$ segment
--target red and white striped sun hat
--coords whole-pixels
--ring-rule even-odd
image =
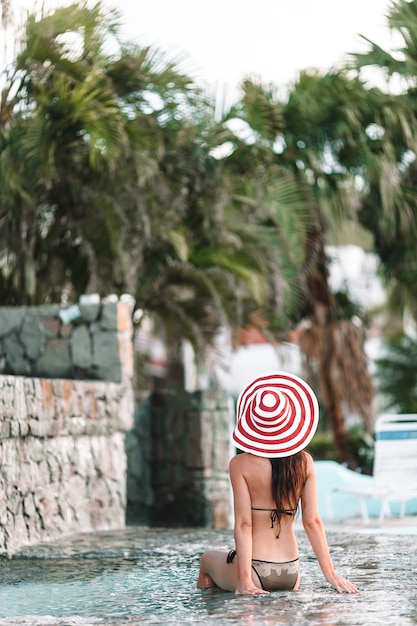
[[[311,387],[299,377],[282,371],[275,371],[260,376],[247,385],[240,394],[237,403],[237,422],[232,437],[234,445],[240,450],[259,456],[271,458],[286,457],[295,454],[307,446],[314,435],[317,428],[319,417],[319,408],[317,399]]]

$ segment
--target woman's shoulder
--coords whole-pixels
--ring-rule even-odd
[[[248,456],[251,456],[246,453],[240,453],[230,459],[229,464],[229,474],[232,482],[238,479],[238,477],[246,475],[248,471]]]
[[[230,468],[234,467],[238,467],[246,464],[249,456],[251,456],[250,454],[246,453],[239,453],[230,459],[229,464]]]
[[[314,475],[315,470],[314,469],[314,462],[313,458],[310,453],[306,452],[308,451],[303,450],[303,454],[305,459],[305,465],[307,476]]]
[[[268,462],[268,459],[261,457],[248,453],[240,453],[230,459],[229,466],[231,468],[241,468],[250,467],[254,465],[258,465],[263,464]]]

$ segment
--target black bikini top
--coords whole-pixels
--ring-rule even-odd
[[[252,507],[252,510],[259,511],[267,511],[271,513],[270,517],[271,521],[271,528],[274,528],[274,523],[278,520],[279,525],[278,532],[276,536],[277,540],[279,538],[281,530],[281,525],[280,518],[282,515],[295,516],[297,509],[287,509],[289,510],[278,509],[258,508]]]

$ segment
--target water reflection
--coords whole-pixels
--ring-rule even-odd
[[[339,533],[328,534],[332,556],[338,570],[358,585],[360,593],[354,596],[338,594],[325,582],[309,545],[301,532],[299,538],[302,575],[300,590],[296,592],[276,592],[266,596],[242,597],[216,590],[198,591],[195,586],[200,556],[207,547],[227,548],[233,545],[232,531],[130,528],[121,533],[103,533],[70,541],[27,549],[23,554],[24,558],[0,562],[0,626],[23,625],[28,626],[67,625],[136,626],[146,624],[191,624],[261,626],[283,625],[300,626],[379,626],[383,623],[405,626],[417,623],[416,577],[417,573],[417,549],[415,536],[380,536]]]

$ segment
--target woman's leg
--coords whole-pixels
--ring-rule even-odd
[[[228,551],[224,550],[212,550],[203,554],[201,558],[199,577],[198,576],[197,587],[203,589],[213,587],[218,587],[226,591],[235,591],[237,584],[237,565],[236,561],[237,557],[234,558],[232,562],[227,562]]]

